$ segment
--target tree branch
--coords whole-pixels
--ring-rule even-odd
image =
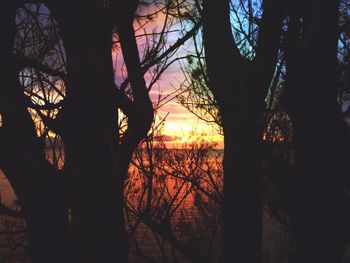
[[[5,205],[0,201],[0,215],[3,215],[13,217],[20,218],[24,218],[24,216],[22,212],[20,211],[16,211],[10,208]]]
[[[17,58],[18,60],[19,65],[24,68],[25,67],[30,67],[34,68],[39,71],[43,72],[49,75],[59,77],[64,80],[66,80],[66,74],[65,72],[53,69],[52,69],[48,66],[41,63],[37,60],[22,56],[21,56]]]

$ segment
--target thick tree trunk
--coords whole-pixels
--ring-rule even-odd
[[[296,173],[293,184],[294,190],[294,232],[296,240],[296,253],[294,261],[299,263],[308,262],[341,262],[344,248],[342,205],[342,166],[344,166],[345,148],[344,144],[345,128],[337,101],[337,89],[336,85],[337,71],[338,15],[340,2],[332,0],[326,1],[314,1],[307,20],[304,24],[302,44],[296,54],[297,60],[290,60],[288,78],[288,90],[291,101],[290,106],[290,113],[294,127],[294,135],[296,154]]]
[[[0,73],[2,82],[0,93],[1,102],[0,109],[3,123],[0,131],[1,167],[11,184],[19,200],[29,231],[29,253],[35,262],[68,262],[67,247],[69,246],[68,237],[67,209],[61,181],[57,174],[51,166],[45,159],[44,146],[39,143],[35,128],[27,108],[25,97],[21,88],[18,75],[20,68],[13,53],[16,28],[15,23],[15,16],[17,8],[15,1],[0,4],[0,32],[2,39],[0,46]]]
[[[275,69],[281,31],[281,26],[284,12],[283,5],[284,1],[264,1],[264,16],[260,27],[257,54],[253,62],[249,62],[242,58],[236,46],[232,35],[229,14],[229,1],[208,1],[203,1],[203,36],[210,84],[210,88],[218,103],[223,125],[224,135],[224,187],[223,192],[224,196],[223,205],[223,262],[261,262],[262,258],[261,251],[261,219],[262,199],[259,169],[259,150],[262,131],[261,119],[265,108],[264,100]]]
[[[128,262],[128,256],[127,243],[124,226],[122,180],[120,174],[120,168],[117,162],[118,140],[117,117],[116,103],[113,99],[114,78],[111,51],[112,28],[102,4],[97,2],[94,4],[82,2],[61,4],[57,7],[53,6],[53,10],[61,29],[68,62],[67,71],[68,77],[67,84],[68,88],[65,105],[60,117],[63,123],[62,133],[64,142],[66,155],[65,174],[68,178],[70,207],[71,207],[75,241],[78,252],[76,262]]]
[[[204,44],[206,48],[206,57],[211,88],[218,103],[223,124],[224,134],[224,157],[223,222],[223,262],[261,262],[261,199],[259,178],[257,170],[257,163],[255,152],[258,141],[257,134],[257,128],[253,123],[249,99],[244,91],[238,68],[241,61],[237,61],[237,57],[234,53],[240,52],[233,49],[233,42],[229,17],[229,1],[219,1],[222,3],[212,3],[208,0],[204,5]]]
[[[225,142],[224,159],[224,171],[225,172],[223,194],[224,194],[223,207],[223,262],[261,262],[261,191],[256,152],[256,146],[258,139],[253,132],[240,134],[231,128],[236,125],[244,126],[244,121],[230,122],[224,120],[223,117]],[[257,130],[259,127],[250,127],[249,130]],[[231,113],[237,109],[230,109]]]

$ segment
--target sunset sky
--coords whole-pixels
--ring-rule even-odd
[[[219,142],[218,148],[222,148],[222,136],[218,134],[219,129],[216,127],[201,120],[181,105],[176,98],[163,106],[157,113],[156,118],[164,118],[168,113],[164,127],[164,135],[168,135],[168,144],[178,145],[188,141],[197,140],[200,138],[209,141]],[[179,64],[175,65],[163,75],[162,79],[159,84],[160,89],[164,95],[173,92],[180,84],[183,79],[183,72],[182,74]],[[157,101],[158,94],[158,90],[152,90],[150,95],[153,101]],[[169,139],[173,137],[173,141]]]
[[[164,125],[162,133],[168,146],[173,147],[179,147],[185,142],[198,141],[202,139],[209,142],[217,143],[217,148],[223,148],[223,137],[219,133],[219,127],[216,127],[201,120],[182,106],[176,98],[174,98],[159,109],[156,114],[156,121],[160,121],[167,115]],[[181,68],[181,64],[185,66],[186,60],[181,60],[173,64],[163,73],[161,78],[149,93],[153,103],[157,102],[160,93],[164,98],[167,94],[172,94],[180,85],[183,82],[184,78]],[[116,72],[116,83],[119,84],[123,81],[122,72],[124,69],[123,60],[121,52],[115,52],[113,55]],[[145,27],[145,31],[149,33],[153,31],[160,32],[162,28],[164,19],[163,17],[159,17],[151,22]],[[169,46],[184,34],[184,32],[180,32],[176,24],[170,29],[175,32],[169,33],[168,38]],[[187,55],[192,49],[191,40],[190,40],[178,50],[174,57],[181,57]],[[143,49],[145,38],[138,38],[140,56],[142,60]],[[148,84],[150,76],[146,74],[145,79]],[[134,26],[136,29],[140,26],[135,22]],[[144,33],[136,31],[136,35]],[[190,30],[191,26],[187,28]]]

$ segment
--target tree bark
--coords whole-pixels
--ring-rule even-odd
[[[293,182],[294,192],[293,201],[294,223],[294,231],[296,242],[296,254],[293,262],[341,262],[344,250],[342,203],[343,198],[342,187],[343,183],[342,172],[342,166],[344,169],[345,148],[344,141],[346,132],[339,105],[337,103],[337,65],[339,1],[329,0],[325,1],[312,1],[307,13],[299,14],[299,20],[303,17],[303,34],[294,34],[298,38],[302,37],[301,42],[290,55],[288,69],[288,92],[290,99],[290,114],[294,127],[294,138],[296,153],[296,172]]]
[[[78,252],[76,262],[128,262],[128,249],[124,225],[123,202],[123,191],[119,160],[117,159],[118,147],[117,108],[114,100],[114,76],[111,51],[112,37],[112,27],[110,17],[100,2],[96,1],[92,2],[78,1],[74,3],[62,1],[51,5],[54,14],[59,23],[67,56],[67,95],[64,106],[60,116],[63,125],[62,132],[65,148],[65,175],[68,181],[68,192],[72,214],[75,244]]]
[[[232,36],[229,14],[229,1],[203,1],[203,35],[210,86],[217,101],[222,119],[224,135],[224,186],[223,193],[224,197],[223,204],[223,262],[261,262],[262,258],[261,251],[261,219],[262,199],[259,170],[259,148],[262,132],[261,118],[265,108],[264,100],[275,69],[281,31],[281,25],[283,17],[283,1],[264,1],[264,17],[259,33],[259,44],[257,54],[253,62],[249,62],[242,58]]]

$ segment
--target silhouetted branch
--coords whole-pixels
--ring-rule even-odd
[[[43,72],[49,75],[59,77],[63,80],[66,80],[66,73],[62,71],[53,69],[48,66],[41,63],[38,60],[29,58],[27,57],[22,57],[22,56],[18,58],[19,65],[20,64],[23,68],[26,67],[32,67],[39,71]]]
[[[17,211],[10,208],[5,205],[0,201],[0,215],[4,215],[17,218],[24,218],[24,216],[22,212]]]
[[[192,29],[187,32],[184,36],[180,38],[164,52],[155,58],[145,63],[143,61],[142,66],[142,70],[143,74],[147,72],[148,69],[160,62],[168,56],[172,54],[174,52],[188,40],[195,35],[202,25],[202,20],[201,20],[196,23]],[[129,84],[130,80],[129,78],[126,78],[123,82],[120,87],[121,90],[124,90],[127,86]]]

